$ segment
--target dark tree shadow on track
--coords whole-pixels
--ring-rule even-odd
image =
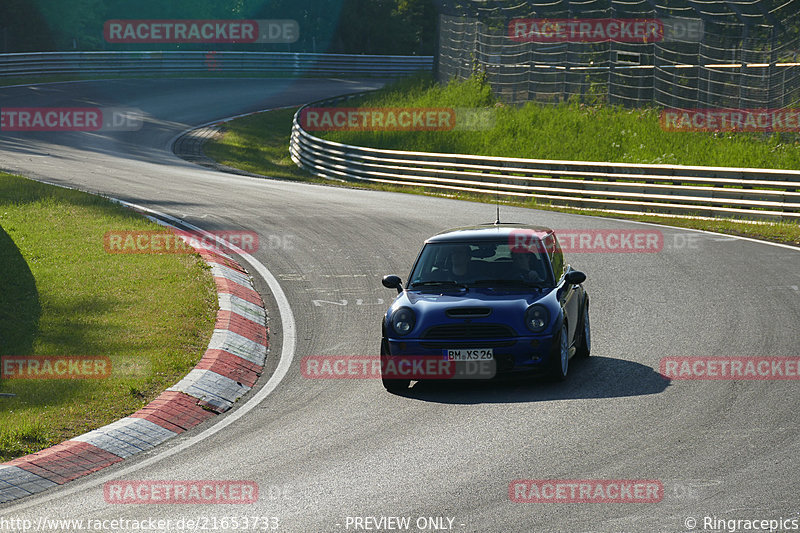
[[[0,355],[17,355],[30,353],[37,334],[41,308],[34,276],[16,244],[2,226],[0,226]]]
[[[611,398],[657,394],[663,392],[671,382],[652,368],[638,363],[609,357],[593,356],[585,360],[571,358],[568,378],[564,382],[554,383],[542,377],[499,378],[485,381],[436,381],[418,382],[401,395],[411,399],[438,403],[461,404],[535,402],[558,400]]]

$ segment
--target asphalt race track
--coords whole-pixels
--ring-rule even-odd
[[[659,375],[659,361],[666,356],[800,356],[800,251],[712,234],[663,228],[664,248],[658,253],[571,253],[567,261],[587,274],[591,305],[593,358],[572,362],[568,381],[562,384],[535,382],[414,386],[405,397],[386,393],[379,380],[310,380],[301,376],[299,362],[306,355],[375,355],[380,345],[379,320],[395,293],[380,284],[382,274],[406,276],[423,240],[444,228],[494,221],[494,206],[436,198],[276,181],[224,174],[189,164],[170,153],[169,141],[187,128],[232,115],[380,86],[377,81],[240,79],[106,81],[0,88],[2,106],[127,106],[141,109],[147,116],[143,129],[129,132],[0,132],[0,169],[111,196],[177,217],[208,230],[256,230],[262,243],[254,257],[277,278],[289,302],[296,326],[296,345],[290,370],[272,393],[253,404],[267,374],[237,408],[149,452],[79,480],[0,508],[4,518],[163,519],[277,516],[280,531],[364,531],[352,517],[410,517],[410,530],[434,531],[437,524],[455,531],[617,532],[688,532],[693,517],[702,531],[705,519],[790,519],[800,516],[797,484],[800,460],[800,397],[797,380],[667,381]],[[116,480],[249,480],[259,483],[260,501],[251,505],[116,505],[104,503],[103,481]],[[664,497],[657,503],[516,503],[509,498],[509,484],[516,479],[606,480],[660,480]],[[660,229],[652,226],[559,213],[502,208],[502,220],[543,224],[558,229]],[[251,264],[243,263],[251,272],[270,312],[271,346],[267,369],[274,370],[281,355],[282,330],[277,301]],[[193,444],[192,438],[246,408],[248,413]]]

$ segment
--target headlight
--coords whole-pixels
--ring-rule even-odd
[[[535,333],[540,333],[546,329],[549,323],[549,314],[546,308],[541,305],[538,304],[530,306],[526,311],[525,316],[525,324],[528,329]]]
[[[405,336],[413,330],[415,323],[415,314],[409,307],[401,307],[393,312],[390,318],[391,327],[396,334],[400,336]]]

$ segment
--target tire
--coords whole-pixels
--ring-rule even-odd
[[[384,387],[388,392],[395,393],[401,393],[408,390],[410,380],[397,380],[383,379],[382,377],[382,382]]]
[[[551,380],[559,382],[565,380],[568,374],[569,362],[569,345],[567,322],[563,320],[561,330],[558,336],[558,343],[553,346],[551,350],[551,356],[549,366],[549,373]]]
[[[588,297],[585,305],[582,322],[582,331],[579,346],[576,352],[576,356],[582,358],[587,358],[590,356],[591,348],[591,338],[590,329],[589,312]]]
[[[382,377],[381,379],[384,387],[388,392],[395,393],[399,393],[408,390],[411,379],[386,379]],[[381,351],[380,353],[382,364],[384,359],[390,356],[387,343],[384,339],[381,343]]]

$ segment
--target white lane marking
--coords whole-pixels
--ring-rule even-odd
[[[223,417],[211,427],[179,444],[133,465],[118,470],[113,473],[83,481],[77,480],[70,482],[63,491],[58,490],[40,497],[33,496],[19,504],[4,508],[2,513],[6,514],[43,505],[41,504],[87,490],[154,464],[185,450],[224,429],[251,411],[273,392],[287,374],[293,360],[296,343],[296,334],[295,323],[288,299],[273,274],[259,261],[245,252],[237,250],[239,254],[267,283],[277,304],[280,313],[283,337],[280,361],[275,371],[266,384],[239,408]],[[163,213],[113,198],[108,198],[113,201],[163,219],[171,220],[217,241],[222,245],[237,249],[225,240],[198,227]]]
[[[343,299],[343,300],[338,301],[318,300],[312,300],[314,306],[321,306],[324,304],[334,305],[339,306],[345,306],[348,304],[348,300]]]
[[[312,300],[313,305],[321,308],[324,304],[338,306],[347,306],[349,302],[345,299],[337,300],[324,300],[321,299],[317,300]],[[379,297],[375,303],[364,303],[364,299],[359,298],[355,300],[355,306],[384,305],[384,300]]]
[[[565,212],[558,212],[556,213],[574,216],[585,217],[602,220],[611,220],[619,222],[643,225],[653,226],[670,230],[677,230],[689,232],[696,232],[725,238],[725,240],[734,239],[743,240],[773,246],[779,247],[800,252],[800,247],[793,245],[778,243],[735,235],[726,234],[705,230],[664,225],[652,222],[648,222],[614,218],[612,217],[601,217],[589,215],[584,215]]]

